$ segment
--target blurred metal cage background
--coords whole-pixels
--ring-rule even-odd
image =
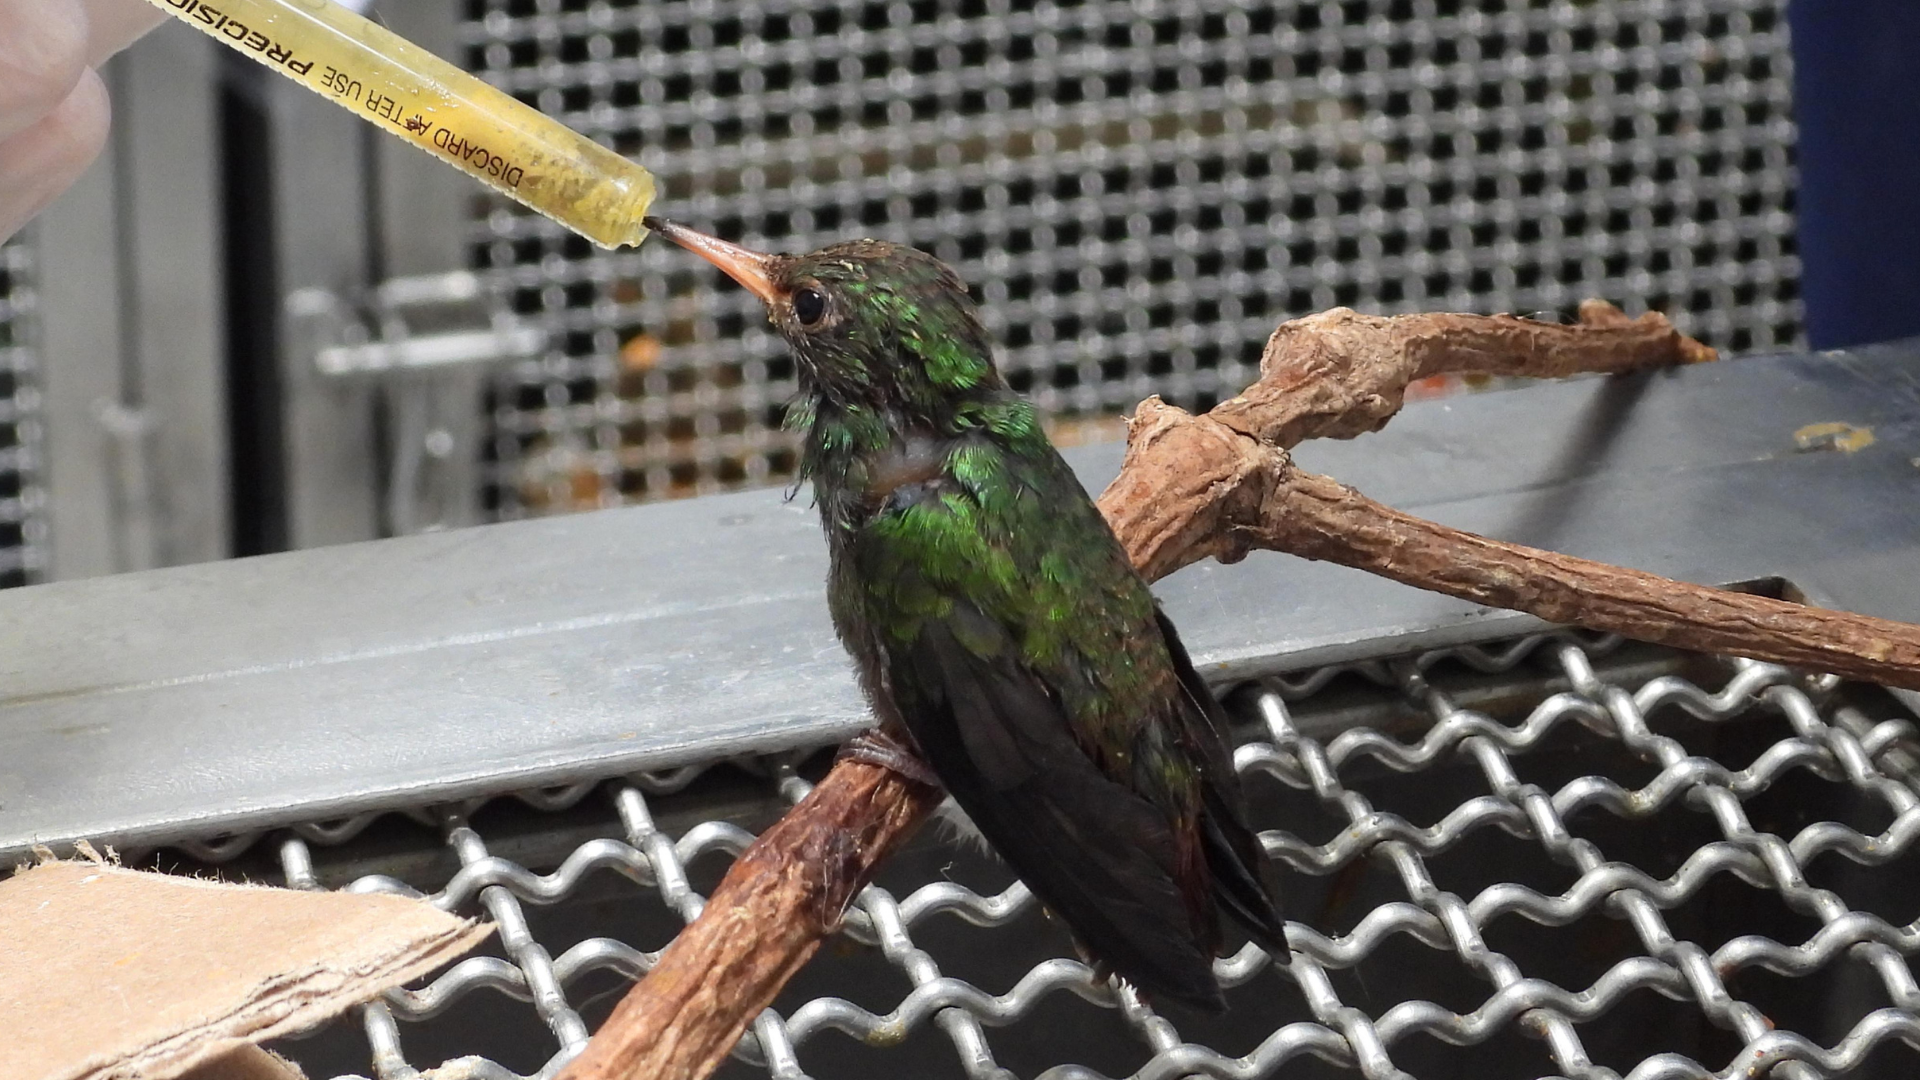
[[[1245,385],[1276,323],[1340,303],[1375,312],[1445,309],[1566,315],[1585,296],[1667,311],[1687,331],[1731,352],[1772,350],[1801,341],[1790,46],[1782,0],[1283,0],[1253,5],[1214,0],[383,0],[372,9],[395,29],[650,166],[663,182],[658,211],[756,246],[796,250],[859,234],[913,242],[954,263],[977,290],[1011,381],[1034,397],[1061,444],[1117,439],[1121,412],[1149,393],[1201,408]],[[46,576],[64,578],[787,482],[795,444],[780,422],[795,374],[751,297],[668,245],[605,253],[508,204],[326,102],[169,25],[113,62],[117,134],[100,164],[38,223]]]
[[[37,372],[35,267],[32,248],[23,236],[0,245],[0,588],[34,581],[45,565],[46,524],[40,479],[41,425]]]
[[[858,234],[900,240],[935,251],[975,285],[1013,384],[1031,394],[1066,441],[1112,433],[1111,418],[1149,393],[1203,408],[1245,385],[1276,322],[1339,304],[1379,313],[1430,309],[1566,313],[1585,296],[1668,311],[1685,331],[1737,352],[1799,341],[1790,54],[1779,0],[1286,0],[1252,5],[1213,0],[660,0],[466,0],[458,33],[468,64],[498,85],[649,165],[664,183],[658,211],[764,249],[799,250]],[[511,206],[489,204],[472,233],[472,265],[495,276],[500,308],[549,332],[545,351],[512,364],[492,388],[484,480],[488,514],[508,517],[778,481],[792,474],[794,441],[778,424],[794,373],[752,298],[663,244],[610,256]]]

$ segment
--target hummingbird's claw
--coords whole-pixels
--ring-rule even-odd
[[[861,733],[844,744],[836,756],[836,760],[851,760],[886,768],[911,781],[933,787],[944,787],[938,776],[913,748],[884,729],[876,727]]]

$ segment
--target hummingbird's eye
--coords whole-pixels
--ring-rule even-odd
[[[824,296],[813,288],[802,288],[795,292],[791,300],[792,310],[801,324],[810,326],[818,323],[825,314],[827,302]]]

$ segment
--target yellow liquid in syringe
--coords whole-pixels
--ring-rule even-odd
[[[155,5],[501,191],[605,247],[639,243],[647,231],[640,223],[656,192],[653,178],[646,170],[419,47],[330,0],[151,0]]]

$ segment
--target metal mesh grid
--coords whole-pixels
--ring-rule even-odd
[[[1435,309],[1564,313],[1588,295],[1669,311],[1684,330],[1734,351],[1799,341],[1789,45],[1781,0],[1282,0],[1254,6],[1209,0],[465,0],[467,62],[487,79],[657,170],[665,213],[762,248],[798,250],[859,234],[912,242],[955,264],[978,289],[1008,372],[1068,440],[1111,434],[1112,416],[1151,392],[1192,408],[1239,391],[1278,320],[1340,304],[1377,312]],[[663,244],[610,256],[513,207],[487,203],[475,233],[474,264],[496,272],[502,305],[551,333],[546,355],[517,365],[495,388],[487,485],[493,511],[508,517],[770,482],[791,474],[794,445],[777,423],[795,376],[752,298]]]
[[[1920,827],[1913,723],[1890,697],[1745,661],[1717,661],[1582,635],[1555,634],[1272,678],[1229,699],[1246,737],[1234,761],[1248,781],[1263,841],[1287,871],[1292,963],[1280,966],[1251,944],[1217,965],[1231,1008],[1223,1019],[1164,1014],[1090,977],[1021,885],[953,843],[924,835],[859,897],[845,927],[738,1048],[728,1076],[1245,1077],[1285,1075],[1667,1077],[1801,1076],[1911,1074],[1920,1042],[1920,995],[1905,957],[1920,948],[1911,844]],[[321,888],[317,857],[347,889],[399,893],[497,922],[501,947],[361,1010],[358,1020],[279,1047],[319,1076],[348,1069],[398,1080],[444,1056],[477,1055],[487,1035],[513,1030],[494,1057],[462,1057],[463,1074],[499,1079],[556,1072],[631,978],[644,971],[752,833],[808,789],[788,760],[760,763],[741,800],[686,804],[709,767],[521,795],[552,841],[550,857],[500,855],[521,840],[479,803],[410,813],[439,832],[443,860],[404,871],[393,846],[369,845],[375,815],[277,833],[275,878]],[[184,847],[197,860],[229,862],[256,845],[258,834]],[[428,1033],[465,1016],[468,1034],[435,1042]],[[399,847],[434,846],[422,829]]]
[[[19,585],[36,578],[46,561],[46,525],[43,514],[44,495],[38,481],[41,432],[35,358],[35,299],[33,251],[24,238],[0,242],[0,587]]]

